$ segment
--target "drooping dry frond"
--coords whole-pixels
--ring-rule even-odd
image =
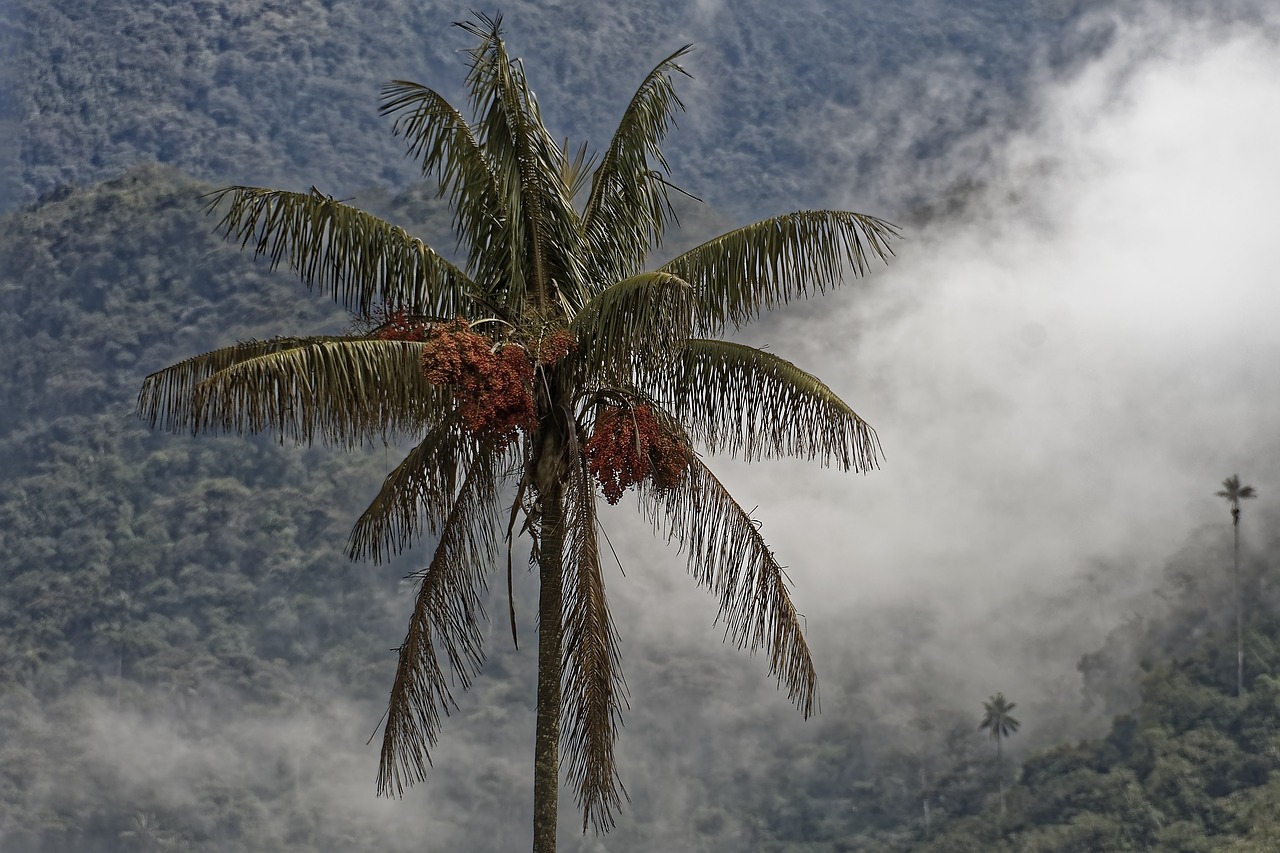
[[[500,33],[500,20],[478,16],[478,23],[466,22],[458,25],[481,40],[480,44],[468,51],[472,61],[467,80],[477,140],[487,154],[503,195],[503,206],[508,218],[499,249],[505,251],[504,279],[510,283],[506,304],[514,315],[527,300],[541,317],[551,316],[557,304],[581,305],[586,277],[578,215],[562,177],[567,169],[567,157],[546,129],[520,63],[510,59]]]
[[[448,419],[436,425],[384,480],[379,492],[354,526],[348,541],[347,551],[352,560],[371,559],[377,563],[408,548],[422,536],[424,524],[432,536],[439,533],[453,505],[459,473],[467,469],[477,446],[474,437],[464,428],[461,416],[455,411]]]
[[[566,539],[566,574],[562,689],[564,716],[561,729],[561,745],[568,782],[575,788],[578,806],[583,812],[583,832],[592,824],[599,833],[611,829],[626,793],[619,780],[614,757],[614,746],[621,723],[621,706],[625,704],[626,686],[621,671],[618,638],[607,606],[597,538],[596,492],[581,456],[567,488]]]
[[[419,367],[422,343],[346,337],[314,337],[248,341],[189,359],[146,377],[140,393],[138,411],[151,425],[176,430],[249,433],[271,431],[280,438],[308,444],[318,439],[327,444],[346,447],[428,429],[453,410],[450,392],[426,382]]]
[[[670,369],[643,374],[648,381],[649,391],[711,452],[724,452],[750,461],[763,458],[797,457],[864,472],[876,465],[880,447],[874,430],[823,382],[784,359],[759,349],[727,341],[697,339],[686,342]]]
[[[643,486],[642,503],[657,533],[680,543],[687,554],[690,574],[720,599],[720,618],[725,621],[726,635],[740,648],[767,650],[771,672],[806,718],[815,712],[817,700],[816,675],[799,616],[789,596],[785,574],[754,521],[699,459],[692,457],[687,474],[676,487],[659,491]]]
[[[572,321],[570,328],[576,337],[578,349],[573,362],[594,381],[607,381],[629,376],[638,364],[646,364],[653,370],[670,363],[674,355],[691,334],[695,294],[686,282],[669,273],[647,272],[619,281],[595,295]]]
[[[499,265],[495,267],[492,248],[500,243],[508,218],[499,181],[470,126],[456,108],[434,90],[413,82],[397,80],[383,87],[380,111],[385,114],[399,113],[392,130],[407,139],[409,155],[421,161],[423,176],[436,175],[439,181],[439,196],[447,198],[454,213],[455,232],[468,251],[468,266],[477,280],[487,286],[486,299],[495,304],[502,302],[494,288],[503,280]]]
[[[632,98],[593,177],[592,188],[582,219],[589,247],[595,280],[602,282],[614,281],[631,275],[641,268],[650,249],[659,245],[667,223],[674,215],[668,196],[668,165],[660,147],[674,121],[675,112],[684,108],[674,89],[672,77],[675,73],[688,75],[677,62],[693,48],[687,44],[659,63],[646,77]]]
[[[768,309],[839,286],[846,271],[859,277],[866,274],[872,257],[884,260],[893,253],[888,242],[899,235],[895,226],[874,217],[845,211],[801,211],[765,220],[719,236],[669,261],[660,269],[675,274],[693,285],[698,296],[698,327],[703,333],[714,334],[728,325],[739,326]]]
[[[512,445],[504,449],[485,444],[476,454],[444,525],[432,561],[423,572],[408,630],[399,651],[397,670],[389,700],[377,784],[378,795],[402,795],[404,787],[424,779],[430,761],[429,749],[437,743],[441,713],[448,714],[450,706],[457,707],[450,688],[454,683],[466,690],[483,661],[479,620],[484,614],[480,594],[497,555],[498,527],[498,495]]]
[[[234,185],[211,194],[208,210],[213,211],[226,199],[230,203],[217,228],[227,239],[239,242],[242,247],[253,246],[254,256],[267,256],[273,269],[283,262],[298,273],[308,287],[318,287],[329,293],[339,304],[360,317],[370,317],[375,306],[386,305],[420,316],[451,317],[474,313],[475,297],[480,294],[474,282],[461,270],[403,229],[316,191],[301,193]]]

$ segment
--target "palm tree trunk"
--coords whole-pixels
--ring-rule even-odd
[[[534,822],[533,853],[555,853],[559,781],[558,758],[561,712],[561,673],[563,634],[563,554],[564,532],[562,514],[563,487],[557,483],[539,494],[542,507],[538,558],[540,583],[538,629],[539,638],[536,717],[533,818]]]
[[[931,835],[931,816],[926,772],[922,765],[920,772],[920,782],[922,794],[925,840],[929,840]]]
[[[1002,769],[1003,765],[1002,758],[1002,746],[1001,739],[998,735],[996,738],[997,748],[997,766],[996,764],[1001,818],[1005,813],[1005,798]]]
[[[1239,562],[1238,514],[1234,520],[1234,549],[1233,572],[1235,591],[1237,648],[1237,688],[1236,695],[1241,697],[1243,690],[1243,668],[1242,613],[1243,605],[1241,593]]]

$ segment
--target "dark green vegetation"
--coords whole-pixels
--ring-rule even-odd
[[[456,44],[446,29],[468,6],[436,0],[381,0],[366,4],[313,0],[208,0],[113,3],[94,0],[8,0],[0,8],[0,211],[50,192],[64,183],[86,184],[117,175],[139,160],[164,162],[210,182],[319,187],[341,198],[376,181],[403,187],[414,175],[376,111],[372,96],[387,79],[455,80]],[[687,183],[715,192],[714,201],[769,213],[800,198],[832,203],[823,190],[855,170],[874,207],[903,203],[901,160],[907,157],[942,158],[951,142],[978,126],[996,127],[1012,123],[1011,107],[1023,103],[1026,77],[1042,48],[1064,63],[1105,43],[1105,35],[1075,33],[1074,23],[1101,0],[1061,0],[1033,4],[975,0],[959,8],[932,0],[855,4],[847,26],[813,26],[831,12],[821,1],[736,4],[704,19],[694,3],[671,0],[613,7],[603,16],[594,0],[570,0],[520,9],[530,74],[543,83],[546,112],[588,139],[605,139],[630,81],[646,71],[651,47],[688,41],[700,44],[697,75],[724,83],[698,124],[689,124],[676,158]],[[955,58],[983,54],[966,74],[963,108],[936,110],[926,139],[882,92],[886,87],[911,99],[933,99],[927,72],[937,67],[956,75]],[[853,110],[882,143],[861,145],[856,162],[834,157],[824,124],[812,124],[834,109]],[[895,174],[881,197],[866,188],[888,165]],[[729,134],[735,138],[736,157],[722,157],[721,146]],[[922,198],[935,198],[941,187],[914,187]]]
[[[1007,809],[992,808],[956,821],[932,843],[910,848],[935,853],[994,851],[1161,851],[1165,853],[1205,853],[1209,851],[1274,852],[1280,833],[1280,650],[1280,624],[1274,592],[1261,601],[1266,611],[1249,622],[1246,637],[1248,651],[1260,657],[1246,667],[1246,695],[1235,697],[1234,641],[1228,620],[1215,619],[1215,631],[1194,644],[1189,657],[1169,662],[1144,661],[1136,678],[1142,701],[1136,708],[1117,717],[1107,738],[1058,747],[1033,755],[1023,763],[1018,782],[1006,790]],[[1187,631],[1197,623],[1190,620],[1178,622]]]
[[[214,238],[194,196],[208,189],[160,169],[143,169],[108,185],[76,190],[0,219],[0,461],[0,848],[7,853],[111,853],[150,849],[215,851],[390,850],[454,849],[492,853],[525,848],[527,757],[533,691],[527,650],[511,651],[498,595],[486,671],[450,721],[437,773],[403,803],[374,799],[377,749],[364,743],[376,727],[403,628],[405,594],[393,581],[416,566],[351,565],[339,549],[387,468],[385,453],[350,456],[237,439],[151,435],[132,413],[138,381],[156,367],[231,338],[268,335],[286,313],[300,329],[342,331],[347,320],[284,275],[272,276]],[[1072,694],[1065,715],[1119,715],[1109,736],[1026,755],[1043,714],[1025,689],[1001,683],[963,685],[909,656],[870,654],[863,643],[826,665],[823,713],[802,726],[780,699],[776,712],[716,705],[739,688],[737,672],[673,650],[644,648],[628,659],[633,684],[678,684],[633,703],[620,746],[633,802],[607,841],[607,850],[787,851],[791,853],[1026,850],[1270,851],[1276,834],[1280,651],[1275,563],[1280,525],[1265,500],[1257,500],[1241,530],[1246,695],[1234,699],[1236,662],[1229,520],[1219,508],[1167,569],[1160,615],[1125,622],[1080,662],[1086,694]],[[1018,700],[1022,730],[1008,744],[1007,813],[999,817],[992,746],[978,727],[981,699],[1001,689]],[[865,624],[866,637],[902,632],[901,648],[936,641],[930,616],[905,610]],[[420,200],[357,200],[428,235],[448,231]],[[528,586],[516,588],[522,620],[532,612]],[[670,735],[670,702],[688,710]],[[747,660],[741,670],[756,678],[759,662]]]
[[[360,499],[349,484],[371,481],[383,460],[285,451],[269,443],[188,442],[146,433],[133,414],[133,394],[146,365],[208,343],[230,325],[241,334],[263,334],[260,318],[291,314],[304,326],[326,329],[341,318],[255,269],[231,271],[241,258],[212,244],[195,200],[199,187],[156,169],[145,169],[91,192],[68,191],[62,200],[12,214],[3,222],[0,356],[7,369],[0,390],[0,542],[3,570],[0,654],[0,846],[7,850],[85,850],[87,837],[111,850],[135,813],[163,812],[164,822],[206,841],[258,833],[259,796],[267,788],[287,820],[308,824],[314,803],[282,803],[295,772],[285,747],[263,754],[258,780],[241,788],[205,765],[218,756],[164,755],[172,741],[230,729],[222,720],[245,714],[281,728],[303,708],[320,705],[316,679],[361,685],[370,697],[379,692],[388,638],[385,612],[368,567],[352,567],[340,553],[344,531]],[[189,785],[198,805],[169,813],[156,804]],[[156,765],[131,783],[120,782],[129,762]],[[141,725],[160,740],[120,734]],[[121,835],[118,849],[141,849]],[[253,842],[274,850],[271,834]],[[250,741],[265,735],[241,730]]]

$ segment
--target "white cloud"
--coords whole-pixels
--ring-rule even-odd
[[[879,429],[887,453],[883,470],[863,478],[784,463],[719,467],[733,491],[764,520],[764,532],[790,570],[817,649],[832,656],[869,643],[859,625],[878,608],[916,602],[937,607],[943,618],[929,653],[947,669],[969,675],[974,694],[1045,690],[1047,679],[1072,679],[1079,654],[1100,644],[1099,625],[1120,617],[1133,602],[1123,591],[1150,587],[1161,564],[1202,524],[1227,520],[1213,493],[1223,477],[1237,470],[1267,495],[1280,469],[1274,461],[1280,417],[1280,298],[1275,271],[1275,201],[1280,192],[1280,50],[1261,31],[1155,18],[1123,25],[1103,57],[1066,79],[1045,81],[1027,129],[992,152],[992,175],[965,216],[911,233],[893,266],[812,310],[785,313],[763,325],[755,338],[821,375]],[[710,621],[711,604],[665,605],[666,612]],[[1041,657],[1053,637],[1062,639],[1055,658],[1027,665],[1027,646]],[[1123,569],[1126,576],[1087,580],[1102,564]],[[648,613],[643,619],[666,627],[673,619]]]

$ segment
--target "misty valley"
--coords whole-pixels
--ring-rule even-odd
[[[381,717],[421,555],[416,549],[384,565],[351,562],[343,551],[351,526],[398,455],[379,448],[348,454],[259,438],[175,435],[148,430],[133,411],[142,375],[231,340],[270,337],[281,317],[314,334],[342,333],[348,320],[327,301],[218,240],[196,197],[210,189],[171,169],[146,165],[100,185],[63,188],[0,219],[1,361],[0,480],[0,848],[9,853],[102,851],[505,850],[525,848],[533,719],[536,585],[517,549],[513,601],[522,636],[512,646],[502,572],[491,575],[483,670],[446,717],[425,780],[394,800],[374,796],[377,744],[367,744]],[[764,674],[763,660],[721,645],[713,611],[654,607],[645,599],[668,589],[645,580],[649,565],[627,561],[609,589],[617,597],[629,694],[619,741],[619,773],[629,795],[610,834],[579,833],[573,802],[562,803],[564,851],[917,851],[1274,851],[1280,834],[1280,589],[1276,580],[1280,519],[1266,499],[1241,503],[1238,576],[1231,572],[1233,526],[1219,498],[1213,512],[1185,534],[1148,588],[1103,613],[1098,600],[1123,588],[1095,575],[1034,615],[1072,625],[1022,654],[1020,667],[992,677],[950,669],[940,651],[956,644],[929,598],[851,614],[844,647],[816,645],[822,713],[804,722]],[[423,233],[448,233],[448,214],[428,199],[370,191],[366,198],[390,218]],[[605,517],[619,548],[633,519]],[[669,552],[662,573],[681,583],[680,561]],[[822,588],[796,592],[812,602]]]
[[[1280,5],[1273,0],[861,0],[552,1],[475,9],[435,0],[15,0],[0,5],[0,813],[0,853],[526,852],[543,853],[1280,853],[1280,294],[1275,275],[1275,200],[1280,194]]]

